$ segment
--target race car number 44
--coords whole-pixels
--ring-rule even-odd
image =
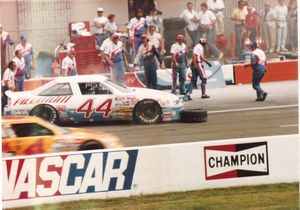
[[[93,99],[89,99],[86,101],[76,109],[76,112],[79,113],[83,113],[85,118],[90,118],[92,113],[94,112],[99,113],[103,113],[103,117],[105,118],[109,118],[110,114],[112,110],[112,99],[108,99],[97,107],[96,109],[93,109],[94,100]]]

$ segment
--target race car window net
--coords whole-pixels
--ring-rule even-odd
[[[71,87],[69,83],[57,83],[47,89],[43,91],[38,95],[42,96],[54,96],[69,95],[73,95],[73,93]]]
[[[23,137],[40,136],[46,136],[53,135],[53,132],[46,128],[36,123],[21,123],[17,124],[12,124],[11,126],[12,128],[15,132],[18,138],[19,137]]]
[[[110,90],[101,83],[95,82],[87,82],[85,83],[78,83],[80,90],[82,95],[110,95],[113,93]]]

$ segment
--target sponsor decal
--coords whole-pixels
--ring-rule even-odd
[[[20,105],[39,104],[44,103],[67,103],[72,96],[67,95],[65,96],[44,96],[32,98],[19,98],[16,100],[12,102],[12,104],[13,106]]]
[[[204,147],[205,173],[205,179],[208,180],[221,179],[234,178],[254,176],[269,175],[268,153],[268,149],[267,142],[258,142],[256,143],[233,144],[229,145],[209,146]]]
[[[3,201],[22,199],[26,199],[42,197],[48,197],[64,195],[70,195],[88,193],[116,191],[129,190],[132,188],[132,184],[135,168],[138,150],[129,150],[125,151],[120,151],[104,152],[85,154],[81,154],[63,155],[20,159],[8,160],[3,160],[3,174],[2,178],[3,194]]]

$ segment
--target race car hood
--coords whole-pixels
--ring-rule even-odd
[[[173,101],[179,100],[179,97],[173,94],[167,92],[156,90],[144,88],[129,88],[133,91],[134,95],[138,96],[140,98],[145,98],[143,99],[150,98],[151,98],[164,101],[168,100]]]

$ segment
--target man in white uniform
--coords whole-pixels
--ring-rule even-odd
[[[276,52],[283,51],[288,51],[285,47],[287,35],[287,21],[288,9],[286,5],[284,5],[284,1],[282,0],[278,0],[279,6],[278,4],[275,8],[276,17],[277,31],[277,45]]]
[[[67,47],[68,53],[66,57],[62,60],[62,76],[72,76],[77,75],[76,64],[76,62],[74,54],[74,46],[70,45],[68,46]]]
[[[105,38],[104,27],[108,20],[104,15],[103,17],[103,12],[104,12],[103,8],[99,7],[97,10],[97,12],[98,16],[94,18],[94,22],[96,29],[96,40],[98,48],[101,46]]]
[[[24,87],[25,73],[25,60],[23,56],[22,57],[22,52],[20,50],[16,50],[15,52],[15,56],[12,60],[16,65],[15,72],[15,76],[16,84],[15,82],[16,90],[17,91],[24,91]]]
[[[14,91],[15,87],[15,79],[14,72],[13,72],[16,66],[14,62],[15,61],[10,61],[8,65],[8,68],[4,71],[3,75],[1,88],[2,96],[2,103],[1,101],[2,109],[2,114],[4,108],[7,103],[7,97],[5,93],[8,90]]]

